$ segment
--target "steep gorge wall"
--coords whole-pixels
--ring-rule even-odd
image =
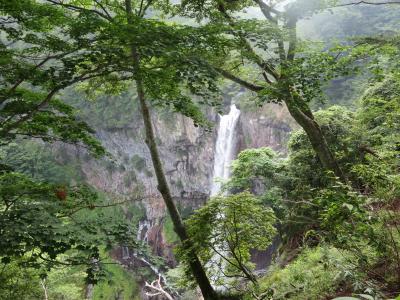
[[[250,148],[270,147],[275,151],[285,155],[287,152],[287,142],[291,131],[295,128],[297,128],[294,121],[290,116],[285,106],[274,104],[267,104],[255,110],[247,111],[246,110],[242,111],[241,117],[238,130],[239,138],[238,145],[239,151]]]
[[[132,123],[122,128],[107,128],[97,129],[97,136],[111,155],[111,159],[95,160],[82,153],[78,154],[83,173],[87,182],[98,189],[119,199],[140,199],[134,201],[145,209],[141,221],[150,224],[141,237],[147,236],[148,242],[153,250],[154,254],[164,256],[170,265],[174,265],[174,260],[164,227],[166,220],[166,209],[163,201],[158,191],[150,157],[147,147],[144,142],[142,122],[140,116],[136,114]],[[158,113],[153,112],[153,123],[165,171],[174,197],[184,215],[205,203],[209,197],[212,178],[215,142],[218,129],[216,125],[211,132],[195,126],[191,120],[175,113],[167,112]],[[237,152],[249,148],[268,146],[277,151],[286,152],[286,143],[293,124],[284,107],[272,104],[267,104],[260,108],[249,110],[243,109],[237,126]],[[207,114],[214,124],[218,124],[218,115],[210,109]]]

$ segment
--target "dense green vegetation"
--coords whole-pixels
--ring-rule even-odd
[[[276,225],[281,241],[276,263],[271,267],[265,276],[254,281],[252,277],[245,278],[253,284],[254,292],[244,297],[254,298],[289,299],[330,299],[337,295],[359,294],[360,299],[386,299],[398,295],[400,264],[398,253],[400,245],[399,222],[400,215],[398,211],[400,184],[398,153],[399,113],[398,83],[394,72],[381,82],[373,83],[360,100],[359,108],[353,112],[343,107],[333,106],[326,110],[317,112],[315,116],[352,185],[345,185],[324,171],[304,132],[300,131],[292,133],[289,143],[289,154],[287,158],[281,158],[269,148],[249,149],[240,153],[232,165],[232,177],[225,185],[226,190],[235,195],[222,198],[227,200],[240,197],[234,201],[238,205],[248,197],[238,192],[244,190],[251,191],[264,206],[272,208],[276,217]],[[229,236],[221,238],[218,234],[217,226],[209,219],[225,206],[221,203],[214,207],[219,198],[214,198],[188,221],[189,230],[194,230],[193,237],[200,243],[201,251],[221,251],[223,245],[236,245],[230,239],[229,229],[222,231]],[[253,221],[266,225],[269,221],[257,222],[257,214],[247,205],[247,211],[238,215],[249,227]],[[240,236],[254,238],[261,229],[260,225],[238,230]],[[237,221],[232,221],[226,212],[225,218],[233,231]],[[250,243],[254,249],[264,239],[258,238]],[[246,247],[247,241],[238,239],[239,247]],[[247,212],[254,216],[251,221],[245,221]],[[206,239],[217,245],[204,243]],[[250,234],[245,230],[258,230]],[[224,223],[217,218],[221,227]],[[262,233],[265,239],[269,233]],[[235,270],[240,271],[240,267],[236,265]],[[228,260],[236,256],[228,255]],[[269,229],[270,235],[275,230]]]
[[[400,299],[400,60],[399,35],[400,3],[352,3],[348,1],[308,0],[289,1],[284,9],[275,5],[282,1],[185,0],[181,2],[156,0],[0,0],[0,299],[138,299],[142,298],[195,299],[200,292],[206,300],[239,299],[333,299],[337,297],[354,297],[358,299]],[[244,90],[236,104],[253,113],[266,103],[284,105],[298,127],[290,136],[286,158],[267,147],[243,150],[232,163],[230,179],[223,183],[221,192],[195,211],[178,203],[172,191],[178,189],[181,196],[185,194],[183,180],[174,181],[165,163],[155,121],[160,121],[172,136],[179,121],[171,117],[175,113],[189,118],[206,132],[213,128],[215,119],[209,115],[226,110],[223,98]],[[168,215],[146,232],[165,242],[160,245],[146,245],[141,226],[157,190],[147,191],[144,180],[156,185]],[[145,142],[150,155],[111,153],[101,135],[105,133],[122,132],[136,143]],[[88,176],[87,166],[108,170],[108,175],[123,174],[123,194],[101,191]],[[268,250],[272,263],[258,270],[252,253]],[[160,257],[166,247],[174,248],[174,257]],[[184,170],[196,174],[197,169],[189,169],[189,154]]]

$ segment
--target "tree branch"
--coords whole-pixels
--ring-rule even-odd
[[[106,20],[112,22],[113,22],[113,20],[111,16],[107,13],[104,13],[95,9],[89,9],[74,5],[70,4],[67,4],[60,1],[52,0],[45,0],[48,2],[54,5],[59,5],[70,9],[74,11],[89,12],[94,13]],[[96,1],[95,1],[96,3],[98,2]]]
[[[288,61],[293,61],[295,57],[297,45],[297,38],[296,25],[297,21],[296,18],[291,18],[293,19],[288,20],[287,25],[288,30],[289,28],[289,42],[287,58]]]
[[[263,0],[254,0],[259,6],[262,12],[267,19],[275,24],[279,23],[278,22],[277,18],[274,18],[271,13],[279,14],[279,11],[274,10],[271,6],[267,5]]]
[[[365,4],[366,5],[386,5],[395,4],[399,5],[400,3],[400,1],[391,2],[387,1],[383,2],[379,2],[363,1],[356,1],[358,2],[354,2],[343,4],[332,6],[335,7],[341,7],[357,5]]]
[[[97,208],[107,208],[114,207],[128,203],[130,203],[136,201],[140,201],[144,199],[146,199],[149,197],[139,197],[135,198],[132,198],[125,200],[113,203],[101,205],[94,205],[96,204],[91,205],[87,205],[75,208],[75,209],[71,211],[67,214],[59,215],[58,217],[60,218],[65,217],[69,217],[81,210],[86,209],[92,209],[90,210]]]
[[[216,68],[217,72],[218,72],[223,76],[228,79],[248,89],[249,90],[256,92],[258,92],[264,89],[264,87],[256,85],[252,83],[246,81],[234,75],[228,71],[225,70],[220,68]]]
[[[150,285],[148,282],[145,282],[145,287],[151,290],[152,290],[156,291],[152,293],[150,292],[146,292],[146,296],[150,297],[154,297],[162,295],[168,299],[169,300],[174,300],[172,296],[166,291],[163,288],[161,284],[161,277],[160,274],[158,280],[154,280]]]
[[[56,93],[63,89],[76,83],[94,78],[108,74],[113,73],[113,69],[100,72],[97,67],[95,70],[92,70],[77,77],[68,82],[58,86],[54,87],[46,96],[35,108],[28,112],[19,119],[13,123],[8,125],[4,125],[4,126],[0,131],[0,135],[4,135],[9,133],[12,130],[18,127],[22,123],[28,120],[38,111],[45,106],[52,100]]]
[[[262,12],[266,18],[268,20],[272,23],[276,25],[278,25],[278,21],[279,11],[274,10],[273,8],[268,5],[262,0],[254,0],[259,6]],[[280,37],[277,41],[279,51],[279,55],[281,62],[285,61],[286,57],[285,49],[283,40],[280,35]],[[274,13],[278,16],[274,18],[271,13]]]
[[[148,0],[146,4],[145,4],[143,8],[141,4],[141,6],[140,13],[141,11],[140,15],[141,17],[145,17],[144,16],[147,10],[153,2],[153,0]]]
[[[94,0],[95,2],[101,9],[108,18],[106,19],[112,22],[113,19],[109,12],[107,10],[101,2],[97,0]]]
[[[218,10],[227,21],[232,29],[232,34],[238,36],[242,45],[246,51],[248,51],[254,60],[254,61],[263,71],[263,72],[267,73],[271,76],[276,80],[278,80],[280,76],[273,66],[263,60],[263,58],[258,55],[255,51],[252,46],[243,34],[236,32],[233,31],[236,25],[233,18],[229,15],[225,8],[225,7],[221,1],[218,6]],[[268,79],[267,75],[263,76]],[[270,83],[269,79],[266,81]]]
[[[59,59],[74,52],[77,50],[69,51],[64,53],[52,55],[50,55],[42,59],[39,63],[35,65],[20,78],[19,78],[9,90],[5,95],[9,95],[13,93],[17,88],[20,85],[26,80],[29,79],[29,75],[34,71],[40,68],[44,65],[49,61],[53,59]],[[5,96],[0,98],[0,104],[4,102],[8,98]]]

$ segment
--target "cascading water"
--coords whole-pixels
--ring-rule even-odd
[[[235,131],[240,115],[240,111],[235,104],[231,104],[229,114],[220,116],[220,121],[215,150],[213,174],[213,180],[211,186],[211,196],[217,195],[221,189],[221,182],[230,178],[230,167],[235,155],[236,137]],[[209,263],[209,268],[211,269],[210,278],[213,285],[217,290],[226,290],[225,285],[220,285],[221,279],[223,283],[228,283],[229,279],[225,278],[219,274],[221,270],[219,268],[225,268],[225,263],[219,255],[215,254],[211,259]],[[217,249],[220,254],[225,254],[223,249]],[[224,218],[224,215],[219,215],[220,219]]]
[[[122,246],[122,258],[123,260],[127,260],[130,259],[130,255],[129,248],[126,246]]]
[[[220,121],[216,144],[214,160],[213,177],[211,188],[211,196],[214,196],[220,192],[221,184],[220,180],[225,180],[229,179],[230,173],[230,165],[234,157],[235,153],[235,144],[236,140],[235,133],[235,129],[240,115],[240,111],[234,103],[230,107],[230,112],[226,115],[220,116]]]
[[[147,244],[148,240],[148,231],[151,227],[152,226],[151,222],[147,220],[142,220],[144,221],[139,221],[139,223],[137,233],[137,239],[138,241],[141,240],[146,242]]]
[[[143,256],[140,252],[136,251],[131,251],[128,247],[124,246],[122,246],[122,259],[125,260],[129,260],[132,258],[136,259],[140,261],[149,267],[156,275],[160,277],[162,282],[166,285],[167,285],[167,280],[166,278],[161,271]],[[147,220],[141,220],[138,225],[137,236],[137,241],[141,241],[147,244],[148,242],[148,232],[152,226],[151,222]]]
[[[158,276],[160,276],[161,280],[164,284],[167,284],[167,280],[166,278],[157,267],[152,264],[147,260],[143,257],[136,252],[138,251],[134,251],[132,254],[132,257],[140,261],[146,265]],[[128,247],[124,246],[122,248],[122,259],[127,260],[131,258],[131,251],[130,251]]]

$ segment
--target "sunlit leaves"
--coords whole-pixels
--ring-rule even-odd
[[[253,185],[257,184],[259,179],[272,178],[277,175],[283,166],[282,162],[277,158],[277,154],[269,148],[260,148],[256,149],[248,149],[240,152],[236,160],[233,161],[232,166],[232,177],[225,188],[230,189],[252,189]]]
[[[275,219],[274,215],[271,209],[264,206],[251,193],[246,192],[227,196],[218,196],[210,200],[205,206],[201,208],[186,222],[189,234],[194,244],[196,251],[205,264],[209,267],[209,271],[214,277],[216,272],[228,274],[234,277],[248,276],[245,272],[251,272],[252,266],[250,262],[250,249],[256,249],[263,250],[270,245],[276,232],[274,227]]]

